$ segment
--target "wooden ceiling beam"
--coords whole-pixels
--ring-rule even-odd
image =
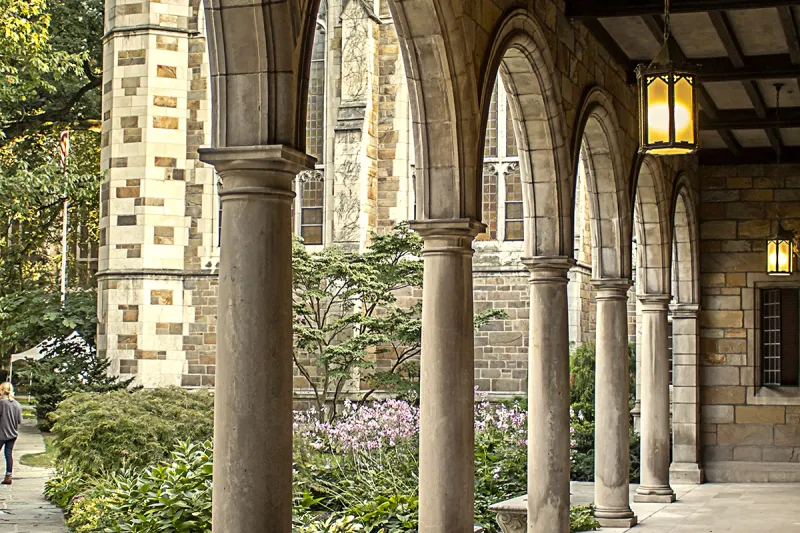
[[[692,59],[691,62],[699,66],[699,79],[703,82],[719,82],[770,79],[795,79],[800,78],[800,63],[796,64],[792,62],[789,55],[781,54],[779,55],[751,56],[744,56],[740,67],[734,66],[731,59],[727,57],[714,58]]]
[[[751,109],[727,109],[719,115],[712,117],[705,111],[700,111],[698,125],[701,130],[717,130],[721,129],[736,130],[750,130],[770,128],[800,128],[800,107],[781,108],[779,115],[772,108],[766,112],[766,116],[762,116]]]
[[[800,38],[798,34],[796,22],[791,6],[781,6],[777,8],[786,40],[792,65],[800,65]],[[800,73],[796,79],[800,88]]]
[[[698,84],[697,90],[698,102],[708,116],[714,119],[718,117],[719,111],[707,91],[702,84]],[[642,20],[656,39],[660,42],[663,40],[664,28],[664,24],[661,18],[655,15],[646,15],[641,17]],[[718,133],[725,143],[728,148],[733,154],[738,155],[741,151],[741,147],[733,134],[730,130],[720,129]],[[680,61],[686,61],[686,56],[677,42],[673,42],[674,48],[678,53],[680,57],[674,58]],[[674,40],[674,36],[670,35],[670,39]]]
[[[571,18],[578,19],[614,17],[625,17],[664,14],[664,0],[566,0],[566,15]],[[795,0],[671,0],[670,13],[681,13],[704,12],[716,10],[725,10],[748,9],[789,6],[798,4]]]
[[[715,10],[708,13],[714,27],[727,53],[732,64],[736,68],[742,68],[745,64],[745,57],[726,12],[719,10]],[[766,118],[766,105],[756,81],[746,79],[742,84],[755,110],[756,115],[762,120]],[[765,127],[765,132],[775,152],[780,155],[783,145],[780,134],[777,128]]]
[[[727,149],[699,149],[698,154],[699,164],[708,166],[749,165],[778,164],[796,164],[800,163],[800,147],[785,147],[779,160],[774,152],[771,148],[751,148],[743,149],[739,155],[732,155]]]

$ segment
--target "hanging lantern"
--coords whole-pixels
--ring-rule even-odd
[[[696,69],[674,59],[682,56],[674,40],[669,38],[669,15],[667,2],[666,10],[664,44],[661,50],[649,66],[641,65],[637,66],[639,108],[640,152],[655,155],[681,155],[694,153],[697,149],[697,100],[696,96],[697,78]]]
[[[782,224],[779,220],[777,233],[767,241],[767,273],[771,275],[791,275],[794,270],[794,256],[796,252],[795,240],[795,236],[794,232],[784,229]]]

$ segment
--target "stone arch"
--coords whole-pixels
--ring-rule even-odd
[[[695,207],[696,203],[686,175],[682,173],[677,180],[673,197],[671,224],[673,233],[672,240],[672,290],[673,302],[681,304],[699,304],[699,261],[698,238],[698,225]]]
[[[421,212],[417,218],[426,219],[480,218],[480,176],[482,165],[472,157],[476,146],[482,143],[477,95],[472,54],[467,48],[469,41],[463,34],[458,22],[464,15],[461,2],[448,0],[389,0],[389,7],[395,24],[406,73],[413,120],[417,185],[416,195]]]
[[[589,89],[583,101],[574,132],[572,154],[574,183],[573,191],[577,190],[578,168],[582,153],[586,164],[586,185],[589,195],[592,235],[592,270],[594,279],[626,279],[630,277],[631,254],[631,214],[618,134],[621,130],[612,103],[611,96],[601,88],[596,86]]]
[[[285,145],[300,151],[305,151],[305,119],[310,62],[319,0],[270,4],[243,4],[237,0],[208,0],[205,6],[211,76],[212,110],[212,142],[215,147]],[[419,205],[423,219],[479,218],[479,167],[473,156],[479,140],[479,109],[472,55],[458,21],[464,15],[460,2],[448,0],[390,0],[389,5],[394,20],[408,81],[413,120]]]
[[[495,76],[500,75],[506,88],[518,146],[524,198],[525,234],[525,255],[530,257],[541,256],[572,256],[572,229],[570,164],[566,138],[566,127],[559,86],[555,79],[555,67],[545,36],[538,21],[527,11],[520,9],[511,12],[498,24],[484,72],[481,93],[481,133],[485,128]],[[479,162],[483,153],[483,138],[481,135],[478,153]]]
[[[639,295],[656,295],[669,294],[670,284],[671,232],[668,213],[669,205],[665,192],[665,179],[661,163],[649,155],[643,158],[639,157],[635,163],[637,170],[635,182],[634,208],[636,215],[635,231],[637,246],[636,260],[637,264],[636,291]]]

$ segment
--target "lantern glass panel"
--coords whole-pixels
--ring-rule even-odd
[[[694,106],[692,85],[690,80],[686,77],[681,77],[676,79],[675,88],[675,102],[674,115],[676,136],[675,137],[675,142],[695,143],[694,119],[693,112]]]
[[[769,240],[767,243],[767,273],[772,274],[777,273],[777,259],[778,255],[777,248],[777,244],[776,240]]]
[[[669,102],[669,87],[666,77],[656,76],[647,78],[647,144],[662,142],[669,142],[670,138],[669,134],[671,117]]]
[[[782,274],[791,274],[792,260],[792,248],[791,241],[785,240],[778,241],[778,257],[777,262],[778,272]]]

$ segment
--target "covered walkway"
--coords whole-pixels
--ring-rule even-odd
[[[632,503],[631,506],[641,523],[633,529],[607,529],[611,531],[634,531],[641,533],[787,533],[800,530],[800,486],[796,484],[729,484],[714,483],[699,485],[672,485],[678,498],[674,504]]]
[[[633,528],[615,528],[603,527],[602,531],[621,533],[631,531],[642,533],[792,533],[800,530],[800,506],[795,502],[800,501],[800,484],[731,484],[715,483],[699,485],[672,485],[677,497],[675,503],[636,503],[631,501],[631,508],[638,518],[639,524]],[[515,508],[523,513],[527,502],[523,497],[499,504],[510,512],[499,521],[504,527],[504,533],[525,533],[525,518],[514,520],[513,513]],[[585,505],[594,502],[594,483],[582,482],[572,482],[570,488],[572,505]],[[637,485],[630,485],[630,494],[635,494]]]

